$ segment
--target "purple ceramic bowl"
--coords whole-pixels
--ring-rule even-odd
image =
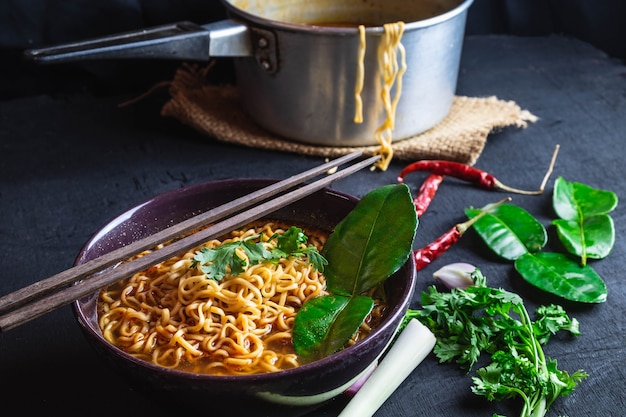
[[[89,341],[99,354],[107,360],[132,383],[146,391],[189,392],[201,392],[209,398],[234,397],[240,403],[243,398],[260,399],[264,402],[292,405],[309,405],[321,403],[342,393],[370,369],[372,365],[387,348],[411,301],[414,292],[416,277],[414,261],[411,256],[409,261],[395,274],[387,280],[391,308],[385,321],[368,337],[354,345],[321,360],[292,369],[273,373],[245,376],[216,376],[196,374],[159,367],[135,358],[112,345],[104,339],[98,325],[96,307],[97,293],[76,301],[73,306],[78,321]],[[74,264],[80,264],[202,212],[266,186],[275,181],[264,179],[233,179],[195,185],[160,194],[124,212],[99,229],[84,246]],[[268,216],[275,219],[318,228],[329,232],[356,204],[358,198],[330,189],[323,189]]]

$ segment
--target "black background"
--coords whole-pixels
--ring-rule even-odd
[[[202,24],[226,18],[224,8],[218,0],[0,0],[0,97],[12,97],[42,93],[59,94],[88,91],[93,94],[107,95],[131,91],[142,92],[156,83],[171,78],[178,63],[172,61],[153,61],[139,60],[70,64],[41,68],[23,62],[22,53],[25,49],[49,46],[186,20]],[[619,0],[475,0],[468,13],[467,35],[490,34],[509,34],[517,36],[542,36],[554,34],[577,38],[593,45],[614,57],[626,60],[626,2]],[[230,66],[223,62],[213,74],[217,81],[231,80]]]

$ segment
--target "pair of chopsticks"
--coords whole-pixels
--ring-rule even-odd
[[[379,154],[355,163],[339,171],[338,166],[354,160],[362,155],[362,151],[356,151],[319,166],[295,175],[203,213],[142,239],[37,282],[0,298],[0,332],[7,331],[123,279],[192,248],[203,242],[220,236],[324,188],[334,182],[371,165],[379,159]],[[211,225],[160,249],[128,262],[120,263],[145,250],[154,248],[159,244],[176,239],[207,225]],[[328,172],[333,172],[313,182],[301,185],[312,178]],[[117,268],[109,268],[118,264]]]

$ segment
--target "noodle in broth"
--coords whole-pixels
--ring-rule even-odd
[[[213,248],[221,244],[258,235],[265,244],[276,233],[282,233],[288,228],[276,223],[270,222],[234,231],[222,240],[215,239],[152,267],[102,291],[99,300],[99,324],[104,336],[108,341],[134,356],[161,366],[192,372],[219,375],[243,375],[278,371],[296,367],[301,364],[292,347],[291,331],[297,311],[306,300],[325,294],[325,278],[304,258],[291,258],[248,266],[243,273],[217,281],[207,277],[198,265],[192,266],[195,253],[203,247]],[[308,241],[320,250],[327,236],[307,230]],[[357,341],[371,330],[372,322],[366,322],[350,343]],[[375,323],[382,315],[384,306],[380,301],[369,319]]]

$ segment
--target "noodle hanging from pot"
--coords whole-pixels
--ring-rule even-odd
[[[364,60],[366,49],[365,25],[359,25],[359,44],[357,62],[357,67],[355,91],[355,110],[354,123],[363,123],[363,109],[361,93],[363,88],[364,80]]]
[[[402,78],[407,69],[405,49],[401,42],[405,26],[404,22],[396,22],[383,25],[384,32],[377,52],[378,66],[382,79],[381,92],[381,98],[385,115],[384,121],[376,130],[374,134],[380,148],[374,153],[382,158],[373,167],[386,171],[393,157],[392,134],[395,124],[396,108],[402,92]],[[363,122],[362,111],[362,103],[361,94],[364,75],[364,60],[366,44],[365,37],[365,26],[359,25],[359,38],[358,59],[355,92],[355,113],[354,122],[359,123]],[[395,87],[395,94],[392,98],[391,92]]]

